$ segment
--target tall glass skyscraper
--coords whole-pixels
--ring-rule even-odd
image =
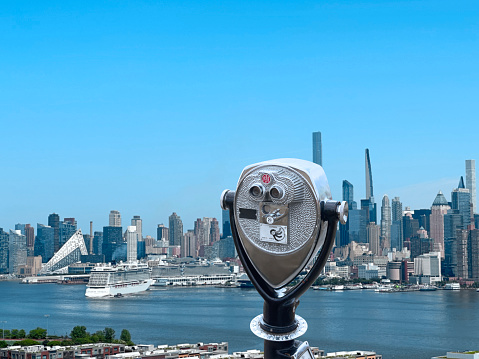
[[[369,149],[365,149],[365,159],[366,179],[366,199],[369,199],[374,196],[373,189],[372,173],[371,166],[369,151]]]
[[[469,189],[471,196],[471,201],[473,208],[473,213],[476,213],[476,183],[475,164],[475,160],[466,160],[466,188]]]
[[[313,132],[312,136],[313,144],[313,162],[321,166],[323,165],[322,162],[322,149],[321,132],[317,131],[319,132]]]
[[[181,218],[174,211],[171,216],[170,214],[169,221],[169,241],[170,245],[174,246],[178,246],[182,244],[181,243],[183,235],[183,224]]]

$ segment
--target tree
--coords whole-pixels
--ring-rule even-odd
[[[104,331],[101,331],[101,330],[94,333],[94,337],[95,335],[98,339],[98,342],[104,343],[105,341],[105,335]]]
[[[6,329],[4,332],[4,338],[11,338],[11,335],[10,330]]]
[[[18,334],[18,338],[22,338],[20,339],[26,338],[26,333],[24,329],[20,329],[22,330],[19,330]]]
[[[12,329],[11,332],[11,338],[13,339],[17,339],[19,338],[18,333],[19,335],[19,330],[17,329]]]
[[[39,327],[38,327],[35,329],[30,330],[29,335],[28,333],[28,338],[33,339],[39,339],[46,338],[47,330]]]
[[[15,345],[26,346],[38,345],[38,342],[32,339],[26,339],[19,341],[15,343]]]
[[[108,343],[114,342],[113,341],[115,337],[115,330],[111,328],[107,327],[106,327],[103,332],[104,332],[105,340]]]
[[[120,336],[120,340],[125,342],[128,345],[133,345],[133,342],[131,340],[131,336],[130,332],[127,329],[123,329]]]
[[[0,348],[4,348],[8,347],[8,343],[7,345],[6,341],[2,340],[0,342]]]
[[[71,335],[71,339],[75,342],[84,341],[84,339],[89,339],[90,334],[86,332],[86,327],[84,326],[75,326],[71,332],[70,337]]]

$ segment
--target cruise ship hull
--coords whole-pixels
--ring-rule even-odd
[[[150,286],[154,281],[151,279],[139,282],[113,284],[108,286],[102,287],[87,287],[85,294],[86,297],[95,298],[108,297],[112,297],[120,295],[133,294],[142,292],[148,290]]]

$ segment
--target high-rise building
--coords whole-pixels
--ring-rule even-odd
[[[57,213],[53,213],[49,215],[48,220],[48,226],[52,227],[54,230],[54,252],[58,251],[60,247],[60,235],[59,231],[60,217]]]
[[[395,197],[392,199],[391,206],[392,219],[391,226],[391,248],[395,248],[399,250],[403,249],[403,239],[402,212],[403,212],[402,208],[402,204],[399,197]]]
[[[5,232],[2,227],[1,229],[0,227],[0,274],[4,274],[8,273],[8,268],[9,260],[8,262],[9,252],[9,233]]]
[[[20,230],[10,230],[9,236],[8,265],[8,270],[10,274],[17,274],[19,267],[27,264],[27,252],[26,239]]]
[[[95,231],[94,233],[93,240],[93,254],[100,255],[104,254],[103,253],[102,251],[103,241],[103,232],[99,231]]]
[[[67,222],[66,218],[64,221],[59,224],[59,242],[60,248],[74,235],[77,230],[76,222],[73,218],[73,221],[69,220]]]
[[[169,231],[168,227],[167,227],[162,224],[158,224],[157,231],[157,239],[158,241],[163,240],[165,240],[169,242]]]
[[[471,196],[471,201],[473,208],[473,213],[476,213],[477,210],[476,185],[475,160],[466,160],[466,188],[469,189]]]
[[[54,243],[55,237],[54,239],[55,230],[53,227],[44,225],[39,223],[37,225],[37,238],[35,242],[35,247],[34,252],[35,256],[42,255],[42,262],[46,263],[53,257],[54,253]]]
[[[441,191],[439,191],[433,203],[431,208],[430,229],[430,237],[434,240],[435,246],[434,251],[441,253],[441,258],[444,259],[445,258],[444,239],[444,215],[451,209],[445,197]]]
[[[353,186],[349,181],[345,180],[343,180],[342,185],[342,200],[347,202],[349,207],[352,207],[352,203],[354,200],[354,190]]]
[[[140,241],[143,239],[142,232],[142,220],[139,215],[135,215],[131,221],[131,225],[136,227],[136,232],[138,235],[138,239],[136,240]]]
[[[188,230],[184,235],[183,240],[181,246],[181,257],[196,257],[197,255],[197,250],[196,237],[194,233],[194,230]]]
[[[370,199],[370,198],[374,197],[373,188],[372,173],[371,164],[370,160],[369,149],[365,149],[365,159],[366,179],[366,199]]]
[[[105,256],[105,262],[110,262],[113,260],[126,260],[126,248],[123,249],[123,244],[122,227],[114,226],[107,226],[103,228],[102,254]]]
[[[369,246],[370,251],[375,255],[382,255],[382,253],[380,245],[380,227],[371,221],[367,226],[367,234]]]
[[[33,256],[35,236],[34,229],[30,224],[26,224],[25,227],[25,232],[28,255],[30,256]]]
[[[353,241],[360,243],[367,243],[367,235],[368,215],[368,211],[364,209],[353,209],[349,211],[348,221],[349,223],[349,244]]]
[[[128,226],[127,229],[127,261],[130,262],[136,262],[137,258],[137,249],[138,237],[137,228],[134,226]]]
[[[392,221],[391,212],[391,208],[388,196],[384,195],[383,197],[381,211],[381,236],[384,243],[387,243],[387,247],[389,248],[391,243],[391,225]]]
[[[15,225],[15,230],[20,230],[21,234],[24,235],[25,235],[25,228],[26,224],[23,224],[19,223]]]
[[[111,210],[109,216],[109,226],[112,227],[121,227],[121,215],[119,211],[115,210]]]
[[[471,195],[468,189],[465,188],[464,183],[462,175],[459,182],[458,188],[454,189],[451,194],[452,210],[458,210],[462,217],[462,228],[467,230],[467,226],[470,224],[471,218]]]
[[[183,224],[181,218],[174,211],[169,217],[169,242],[171,246],[180,246],[183,236]]]
[[[222,210],[222,238],[225,238],[232,235],[231,228],[229,212],[229,210]]]
[[[319,132],[313,132],[312,136],[313,146],[313,162],[321,166],[323,166],[322,161],[322,147],[321,132],[317,131]]]
[[[217,219],[216,218],[212,218],[210,226],[210,244],[212,244],[220,240],[219,224]]]

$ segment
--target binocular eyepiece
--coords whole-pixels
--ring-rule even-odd
[[[221,208],[229,210],[233,239],[244,268],[250,279],[265,301],[263,314],[252,320],[251,328],[255,334],[265,340],[265,359],[271,359],[281,354],[297,357],[299,353],[306,353],[305,345],[293,340],[306,332],[307,323],[295,313],[300,297],[316,279],[324,266],[331,250],[336,232],[337,222],[346,223],[348,212],[347,202],[342,203],[332,200],[327,178],[321,166],[310,162],[296,159],[279,159],[259,163],[248,166],[242,171],[235,191],[224,190],[221,196]],[[314,258],[314,263],[304,278],[295,286],[290,285]]]

